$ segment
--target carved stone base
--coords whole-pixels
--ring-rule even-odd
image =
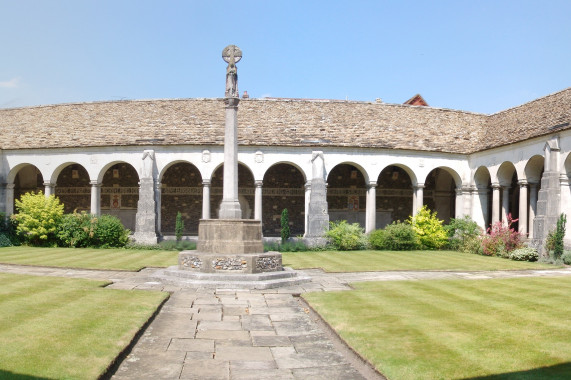
[[[196,251],[184,251],[179,254],[179,269],[184,270],[197,271],[205,273],[243,273],[247,274],[279,271],[283,271],[281,252],[264,252],[262,238],[262,229],[261,222],[257,220],[219,219],[212,220],[201,220],[199,226],[199,238]]]
[[[254,254],[212,254],[193,251],[183,251],[179,253],[179,269],[208,273],[248,274],[257,273],[283,271],[281,253],[277,252],[270,252]]]

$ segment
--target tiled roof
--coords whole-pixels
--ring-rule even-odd
[[[571,87],[564,90],[532,101],[527,103],[489,116],[487,127],[487,137],[482,141],[480,150],[483,150],[553,133],[567,129],[571,129]]]
[[[239,144],[261,146],[334,146],[405,149],[457,153],[468,153],[525,139],[551,132],[550,127],[570,122],[571,88],[524,105],[489,116],[481,114],[437,108],[367,102],[289,99],[249,99],[240,101],[238,114]],[[10,109],[0,109],[0,149],[47,148],[134,145],[223,145],[225,114],[223,99],[175,99],[167,100],[123,101],[68,104]],[[559,129],[570,128],[568,124]]]

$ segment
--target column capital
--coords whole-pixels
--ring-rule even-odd
[[[12,189],[12,191],[15,187],[15,183],[8,183],[5,185],[7,189]]]
[[[492,189],[497,189],[499,190],[502,186],[501,187],[500,183],[492,183],[491,185]]]
[[[202,181],[202,185],[205,187],[210,187],[211,185],[211,180],[209,179],[205,179]]]
[[[567,184],[568,186],[569,182],[569,176],[568,178],[567,174],[561,174],[559,179],[560,183],[560,184],[564,185]]]
[[[372,188],[376,188],[378,185],[376,181],[371,181],[367,184],[367,188],[369,189]]]
[[[261,188],[263,184],[263,181],[261,180],[258,180],[254,181],[255,188],[256,187]]]
[[[528,185],[529,184],[527,180],[525,179],[521,179],[523,180],[519,180],[517,183],[520,187],[524,187]]]
[[[89,182],[92,187],[101,187],[102,185],[102,183],[101,183],[96,180],[93,180]]]
[[[415,189],[423,189],[425,188],[425,184],[423,183],[418,183],[412,187]]]
[[[44,182],[43,183],[44,186],[48,186],[52,187],[56,185],[48,181],[46,181]]]
[[[455,189],[456,195],[462,195],[464,191],[465,190],[461,187],[458,187]]]
[[[311,181],[307,181],[304,185],[304,186],[306,190],[310,190],[311,188]]]

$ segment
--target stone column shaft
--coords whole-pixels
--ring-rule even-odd
[[[520,186],[519,207],[519,218],[518,223],[519,227],[518,229],[520,233],[527,235],[528,229],[527,219],[528,217],[527,213],[528,209],[528,202],[527,197],[528,199],[527,185],[528,185],[527,181],[519,181],[518,184]]]
[[[91,198],[90,213],[93,215],[100,215],[100,208],[101,188],[102,184],[101,184],[96,181],[92,181],[90,182],[91,186]]]
[[[475,200],[473,203],[473,218],[485,231],[489,226],[487,225],[488,221],[488,195],[489,191],[487,187],[478,187],[474,192]]]
[[[461,187],[456,189],[455,204],[455,218],[459,218],[463,217],[464,213],[463,209],[464,205],[463,193],[463,189]]]
[[[49,182],[43,182],[45,189],[44,193],[46,197],[48,197],[54,193],[54,189],[55,185]]]
[[[423,191],[424,187],[425,187],[423,183],[419,183],[415,188],[414,186],[415,194],[415,207],[413,215],[416,215],[423,205],[423,196],[424,198]]]
[[[263,182],[261,181],[255,181],[255,198],[254,215],[254,219],[261,221],[262,221],[262,186]]]
[[[12,215],[14,212],[14,192],[15,184],[11,183],[6,185],[6,201],[5,210],[6,216]]]
[[[509,198],[509,191],[510,187],[508,186],[504,186],[506,187],[502,187],[502,222],[506,224],[508,223],[508,214],[510,213],[509,206],[510,199]]]
[[[210,190],[211,184],[210,180],[203,180],[202,185],[203,183],[203,189],[202,210],[202,219],[210,219],[211,217],[210,204]]]
[[[500,185],[498,184],[492,184],[492,225],[500,220]]]
[[[366,223],[365,232],[368,233],[376,229],[376,192],[377,182],[370,182],[367,189],[366,206]]]
[[[224,154],[223,185],[223,197],[219,214],[219,219],[242,219],[242,213],[238,197],[238,167],[237,134],[237,113],[239,98],[226,98],[226,112],[225,131]]]
[[[311,194],[311,181],[307,181],[304,186],[305,192],[305,197],[304,218],[304,236],[307,235],[308,231],[308,223],[309,209]]]
[[[155,186],[155,200],[156,206],[155,204],[156,212],[156,231],[160,241],[161,238],[162,240],[162,206],[161,208],[162,202],[162,183],[156,181]]]
[[[537,205],[538,187],[538,183],[530,183],[529,185],[530,189],[529,194],[530,198],[529,207],[529,225],[530,225],[528,238],[532,239],[534,234],[534,230],[533,226],[536,213]]]

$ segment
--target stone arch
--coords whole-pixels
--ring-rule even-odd
[[[366,187],[367,181],[365,171],[352,163],[340,163],[333,168],[328,174],[327,179],[327,198],[330,221],[346,220],[350,223],[358,223],[365,228],[366,216]]]
[[[55,185],[55,194],[63,204],[65,213],[82,212],[80,211],[91,212],[91,190],[89,174],[85,168],[80,164],[72,162],[68,162],[59,166],[54,172],[50,182]]]
[[[476,189],[476,195],[472,212],[472,217],[482,228],[486,229],[491,225],[492,211],[492,199],[491,176],[488,168],[484,166],[479,166],[474,173],[474,182]]]
[[[456,209],[456,189],[461,183],[460,176],[452,169],[444,167],[437,167],[429,172],[425,180],[423,196],[423,204],[429,209],[437,212],[438,218],[444,220],[447,224],[451,219],[455,217]]]
[[[101,212],[103,214],[113,215],[119,218],[125,227],[133,231],[135,230],[137,208],[139,196],[139,175],[136,169],[129,163],[122,161],[117,161],[108,164],[103,168],[99,176],[102,187],[100,196]]]
[[[166,166],[159,175],[161,186],[161,231],[162,235],[175,235],[176,216],[178,212],[181,212],[184,224],[184,235],[198,235],[198,226],[202,211],[202,192],[203,190],[201,173],[195,165],[186,161],[175,161]]]
[[[350,161],[344,161],[334,165],[332,169],[328,172],[327,173],[327,178],[329,178],[330,173],[334,170],[343,165],[346,165],[351,166],[355,169],[359,171],[365,182],[366,183],[370,182],[369,181],[369,175],[366,169],[361,165],[357,163]]]
[[[509,161],[505,161],[499,166],[497,173],[498,182],[501,188],[500,195],[500,206],[501,212],[499,213],[501,222],[507,223],[507,217],[510,213],[513,219],[519,219],[519,194],[520,192],[518,182],[518,174],[515,165]],[[516,222],[511,226],[517,229],[519,228],[519,223]]]
[[[27,163],[22,163],[11,169],[8,176],[8,184],[14,184],[13,191],[13,199],[9,200],[10,204],[7,204],[8,209],[8,213],[15,212],[15,200],[20,199],[22,195],[29,192],[35,193],[44,192],[44,177],[40,170],[35,165]]]
[[[283,209],[287,208],[288,211],[291,236],[300,235],[304,233],[305,219],[305,187],[306,179],[303,173],[299,167],[289,162],[281,162],[273,165],[266,171],[263,178],[262,203],[263,236],[280,236],[281,226],[280,222]]]
[[[242,219],[253,219],[254,215],[254,177],[250,168],[241,162],[238,162],[238,186],[239,200],[242,211]],[[210,199],[211,205],[211,210],[213,210],[213,216],[218,217],[218,213],[223,196],[223,164],[220,164],[213,172],[211,178],[211,195]]]
[[[528,161],[525,166],[524,171],[525,179],[530,183],[540,183],[541,179],[544,169],[544,157],[540,155],[533,155]]]
[[[376,228],[383,228],[394,221],[398,220],[403,221],[413,214],[413,183],[413,179],[410,174],[412,171],[404,165],[387,165],[381,172],[377,178],[376,201]]]
[[[537,213],[537,203],[539,191],[541,187],[541,179],[543,175],[545,158],[541,155],[534,155],[527,162],[523,173],[527,182],[527,187],[528,187],[526,203],[527,211],[527,227],[528,237],[531,239],[534,233],[533,228],[535,217]],[[565,201],[566,194],[562,194],[562,205]],[[567,199],[569,199],[569,194],[567,194]],[[521,231],[525,233],[527,231]],[[520,198],[521,200],[521,193]]]

